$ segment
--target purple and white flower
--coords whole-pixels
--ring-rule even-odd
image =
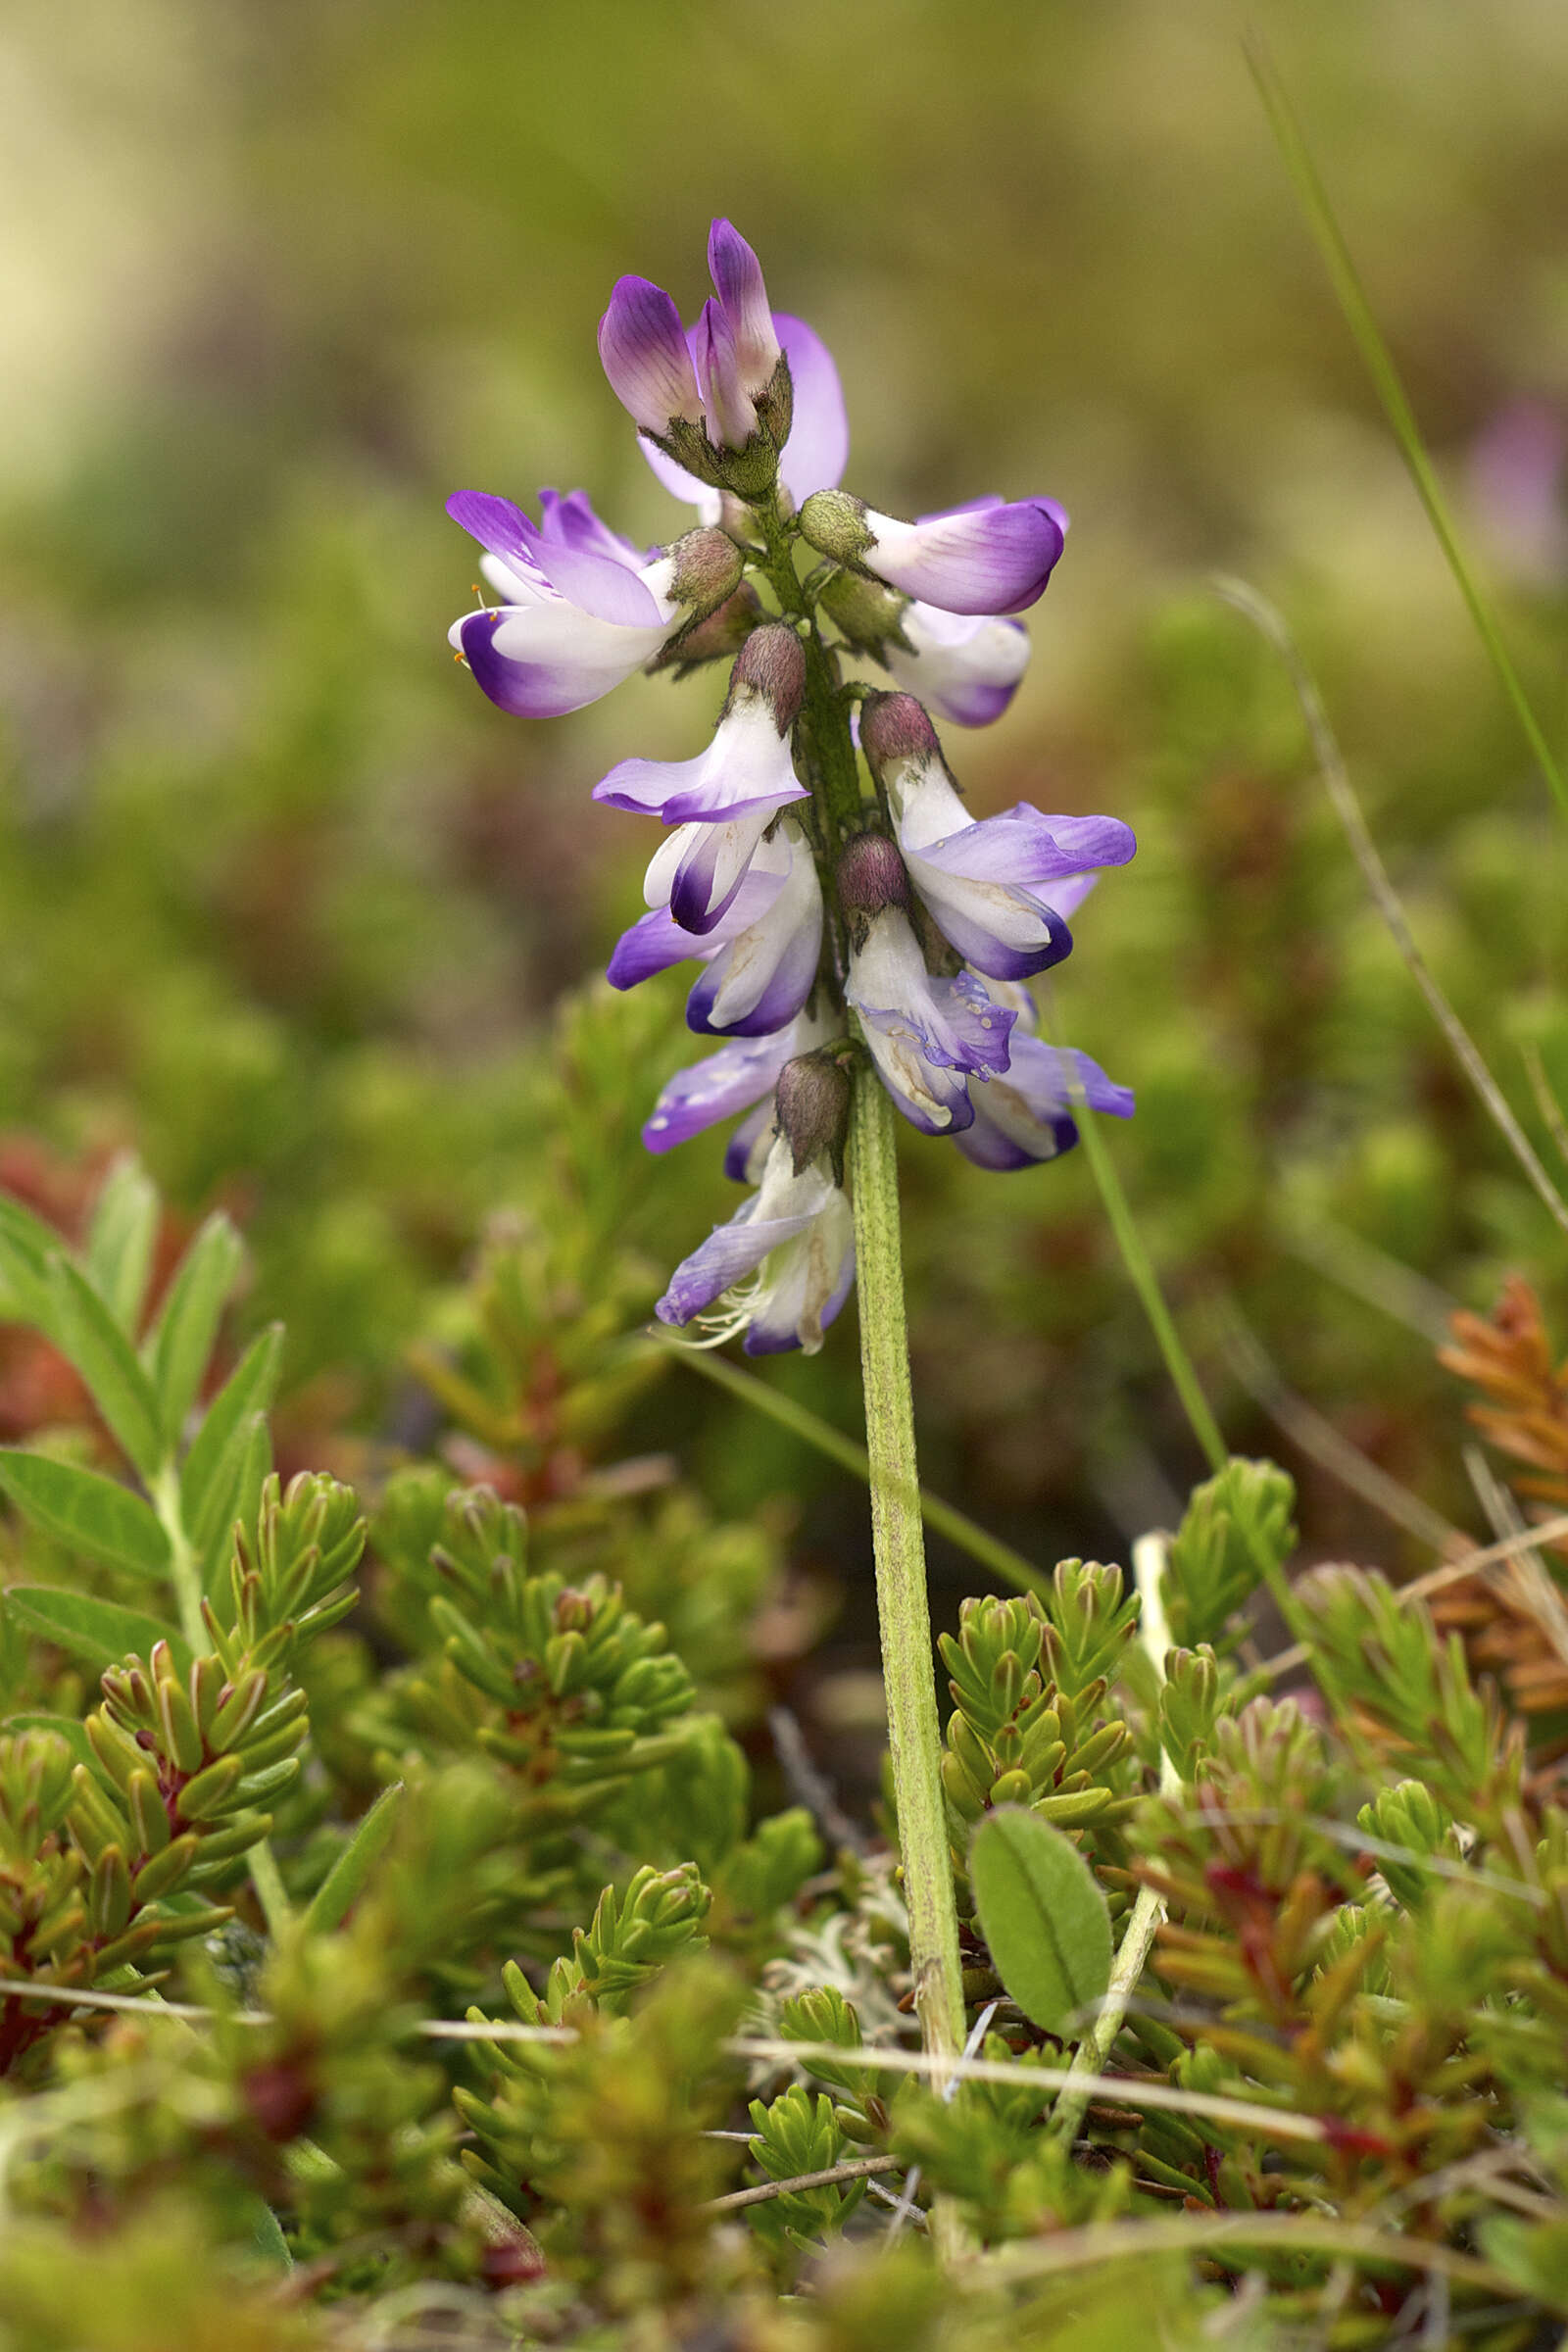
[[[799,826],[786,815],[761,839],[726,910],[706,934],[695,935],[676,921],[667,905],[659,905],[621,937],[607,972],[612,984],[623,990],[684,959],[700,956],[708,966],[688,997],[687,1023],[699,1033],[751,1037],[769,1035],[788,1024],[803,1007],[817,977],[823,923],[822,896],[814,859]],[[667,861],[677,842],[684,858],[686,836],[703,830],[692,825],[671,838],[659,855]]]
[[[797,1174],[789,1141],[779,1135],[770,1148],[758,1191],[676,1270],[655,1311],[662,1322],[683,1328],[697,1321],[708,1347],[743,1334],[745,1352],[756,1355],[795,1348],[813,1354],[847,1297],[854,1275],[853,1221],[847,1197],[821,1154]]]
[[[1027,667],[1032,647],[1024,624],[1006,615],[958,615],[911,599],[903,614],[901,631],[911,651],[890,639],[879,656],[885,666],[902,687],[919,696],[937,714],[959,725],[974,727],[991,724],[1005,711]]]
[[[1080,1131],[1071,1111],[1078,1102],[1121,1118],[1131,1116],[1135,1106],[1133,1092],[1112,1082],[1091,1057],[1077,1050],[1052,1047],[1034,1036],[1014,1034],[1006,1072],[993,1078],[982,1094],[972,1097],[972,1123],[955,1138],[958,1148],[973,1163],[993,1171],[1014,1170],[1053,1158],[1076,1146]]]
[[[869,697],[861,712],[861,744],[889,802],[898,842],[910,881],[944,935],[962,956],[990,978],[1017,981],[1048,968],[1071,952],[1062,895],[1075,905],[1090,885],[1089,869],[1125,862],[1135,853],[1135,837],[1127,825],[1106,816],[1044,815],[1025,803],[990,819],[975,820],[963,807],[925,710],[908,694]]]
[[[679,831],[661,847],[647,871],[646,890],[649,906],[667,906],[676,923],[691,933],[710,934],[732,905],[763,835],[779,808],[810,796],[795,775],[789,738],[805,689],[805,657],[795,631],[779,623],[757,629],[746,641],[732,670],[730,692],[708,751],[687,761],[625,760],[594,787],[595,800],[637,813],[656,814]]]
[[[802,1013],[771,1036],[739,1039],[679,1072],[666,1084],[641,1133],[649,1152],[663,1152],[715,1124],[760,1104],[770,1117],[772,1093],[786,1064],[830,1040],[829,1024],[813,1013]]]
[[[1065,544],[1066,516],[1055,502],[1044,496],[1009,504],[992,496],[909,522],[880,514],[847,492],[835,489],[816,492],[803,505],[800,517],[803,534],[821,554],[872,573],[896,589],[949,612],[976,616],[1005,615],[1033,605],[1043,593]]]
[[[644,278],[629,274],[617,280],[599,327],[598,342],[602,365],[612,391],[642,431],[665,435],[675,421],[697,422],[703,415],[702,398],[692,356],[675,304],[664,291]]]
[[[906,909],[906,883],[899,854],[886,838],[866,833],[849,844],[839,867],[839,894],[854,926],[845,1000],[858,1013],[871,1057],[904,1115],[925,1134],[953,1134],[969,1125],[974,1115],[966,1080],[971,1076],[985,1079],[1008,1066],[1008,1038],[1018,1015],[996,1002],[971,971],[951,978],[930,973]]]
[[[654,659],[698,611],[711,611],[739,580],[739,552],[719,546],[722,533],[693,533],[667,550],[641,551],[602,522],[581,491],[563,497],[548,489],[541,493],[542,523],[536,524],[511,501],[488,494],[463,491],[448,501],[448,512],[483,547],[482,569],[506,602],[463,615],[448,634],[488,698],[513,714],[536,717],[563,715],[598,699]]]

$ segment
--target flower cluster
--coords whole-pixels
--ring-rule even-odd
[[[714,222],[708,249],[714,293],[689,330],[666,292],[635,276],[617,282],[599,330],[601,362],[662,484],[697,511],[694,526],[662,548],[640,549],[602,523],[583,493],[541,492],[538,523],[504,498],[462,492],[448,511],[481,544],[484,574],[502,601],[460,618],[451,639],[490,700],[514,714],[557,716],[596,699],[638,669],[730,660],[729,689],[710,744],[689,760],[623,760],[594,788],[596,801],[661,819],[667,831],[646,873],[646,912],[617,943],[608,975],[621,989],[686,959],[701,965],[686,1007],[692,1029],[727,1042],[664,1088],[643,1133],[655,1152],[735,1116],[725,1169],[754,1188],[744,1205],[676,1270],[658,1314],[759,1352],[816,1347],[853,1282],[853,1220],[843,1173],[852,1072],[867,1056],[898,1108],[922,1134],[951,1137],[977,1165],[1009,1170],[1054,1157],[1076,1142],[1075,1102],[1126,1116],[1133,1099],[1085,1055],[1043,1041],[1025,982],[1069,954],[1068,918],[1103,867],[1126,862],[1136,846],[1128,826],[1108,816],[1048,816],[1026,804],[978,821],[965,809],[929,713],[965,727],[992,722],[1007,707],[1029,658],[1020,612],[1040,598],[1063,550],[1067,517],[1052,499],[986,499],[905,522],[840,489],[850,444],[833,358],[808,325],[770,307],[757,256],[726,220]],[[880,664],[891,690],[842,679],[845,650]]]

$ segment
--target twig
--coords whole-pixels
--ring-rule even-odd
[[[890,2154],[845,2161],[830,2168],[785,2180],[764,2181],[707,2201],[698,2210],[710,2215],[738,2210],[783,2195],[829,2185],[898,2169],[900,2160]]]
[[[768,1709],[767,1725],[778,1760],[793,1792],[836,1847],[863,1856],[870,1848],[865,1833],[843,1812],[832,1787],[811,1758],[798,1719],[791,1710],[781,1705]]]
[[[1568,1208],[1475,1045],[1422,956],[1369,829],[1316,686],[1280,612],[1246,582],[1224,576],[1214,582],[1218,593],[1263,634],[1279,654],[1293,684],[1323,781],[1371,894],[1399,954],[1477,1096],[1508,1145],[1525,1175],[1560,1230],[1568,1235]]]
[[[1239,2098],[1190,2091],[1159,2081],[1099,2076],[1078,2078],[1078,2086],[1114,2097],[1121,2105],[1204,2115],[1275,2136],[1317,2142],[1326,2137],[1325,2127],[1317,2119]],[[261,2027],[274,2022],[270,2013],[253,2011],[225,2013],[189,2004],[165,2004],[117,1995],[0,1979],[0,1996],[12,1993],[72,2006],[139,2010],[152,2019],[215,2020],[221,2015],[227,2023]],[[419,2020],[414,2031],[428,2039],[562,2046],[573,2044],[580,2038],[574,2029],[471,2018],[461,2020]],[[798,2042],[778,2037],[741,2035],[727,2038],[718,2046],[731,2057],[806,2067],[846,2063],[842,2044]],[[922,2051],[862,2045],[854,2050],[855,2065],[865,2070],[901,2074],[929,2074],[950,2081],[958,2059]],[[1071,2078],[1066,2070],[973,2058],[962,2061],[965,2079],[1050,2090],[1063,2088]]]

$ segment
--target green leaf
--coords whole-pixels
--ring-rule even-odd
[[[209,1407],[185,1461],[181,1477],[181,1505],[185,1527],[199,1552],[205,1557],[218,1534],[225,1531],[234,1514],[252,1416],[270,1405],[277,1379],[282,1338],[282,1326],[273,1324],[257,1337]]]
[[[49,1336],[53,1336],[53,1303],[48,1279],[49,1262],[63,1248],[62,1237],[19,1201],[0,1195],[0,1320],[22,1320]]]
[[[127,1337],[104,1301],[74,1262],[58,1252],[48,1267],[57,1343],[84,1379],[105,1420],[138,1471],[149,1480],[157,1473],[164,1451],[156,1396]]]
[[[1109,1984],[1112,1950],[1110,1923],[1105,1900],[1087,1863],[1066,1836],[1022,1807],[1004,1806],[982,1819],[969,1849],[969,1873],[980,1920],[993,1962],[1010,1997],[1033,2023],[1064,2041],[1080,2037],[1093,2005],[1102,1997]]]
[[[205,1221],[175,1272],[143,1353],[156,1388],[166,1446],[172,1450],[183,1430],[212,1351],[221,1314],[243,1261],[243,1245],[231,1221],[220,1210]]]
[[[307,1933],[329,1933],[336,1928],[361,1892],[393,1833],[403,1792],[403,1783],[396,1783],[383,1789],[357,1825],[354,1833],[309,1905],[303,1923]]]
[[[157,1191],[133,1153],[117,1156],[96,1199],[84,1251],[85,1269],[90,1282],[122,1331],[134,1335],[146,1297],[161,1211]]]
[[[154,1616],[65,1588],[10,1588],[4,1594],[5,1609],[24,1626],[81,1660],[97,1672],[133,1654],[146,1660],[154,1643],[167,1640],[182,1672],[188,1669],[191,1652],[175,1631]]]
[[[167,1577],[171,1566],[169,1539],[149,1505],[121,1484],[80,1466],[18,1448],[0,1448],[0,1488],[30,1521],[71,1551],[134,1576],[153,1579]]]

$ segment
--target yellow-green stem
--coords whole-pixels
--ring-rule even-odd
[[[870,1065],[857,1072],[850,1125],[848,1170],[855,1218],[858,1289],[877,1597],[892,1763],[908,1919],[915,2000],[925,2047],[934,2056],[956,2059],[963,2043],[964,2012],[954,1888],[940,1770],[941,1756],[905,1314],[893,1103]]]

